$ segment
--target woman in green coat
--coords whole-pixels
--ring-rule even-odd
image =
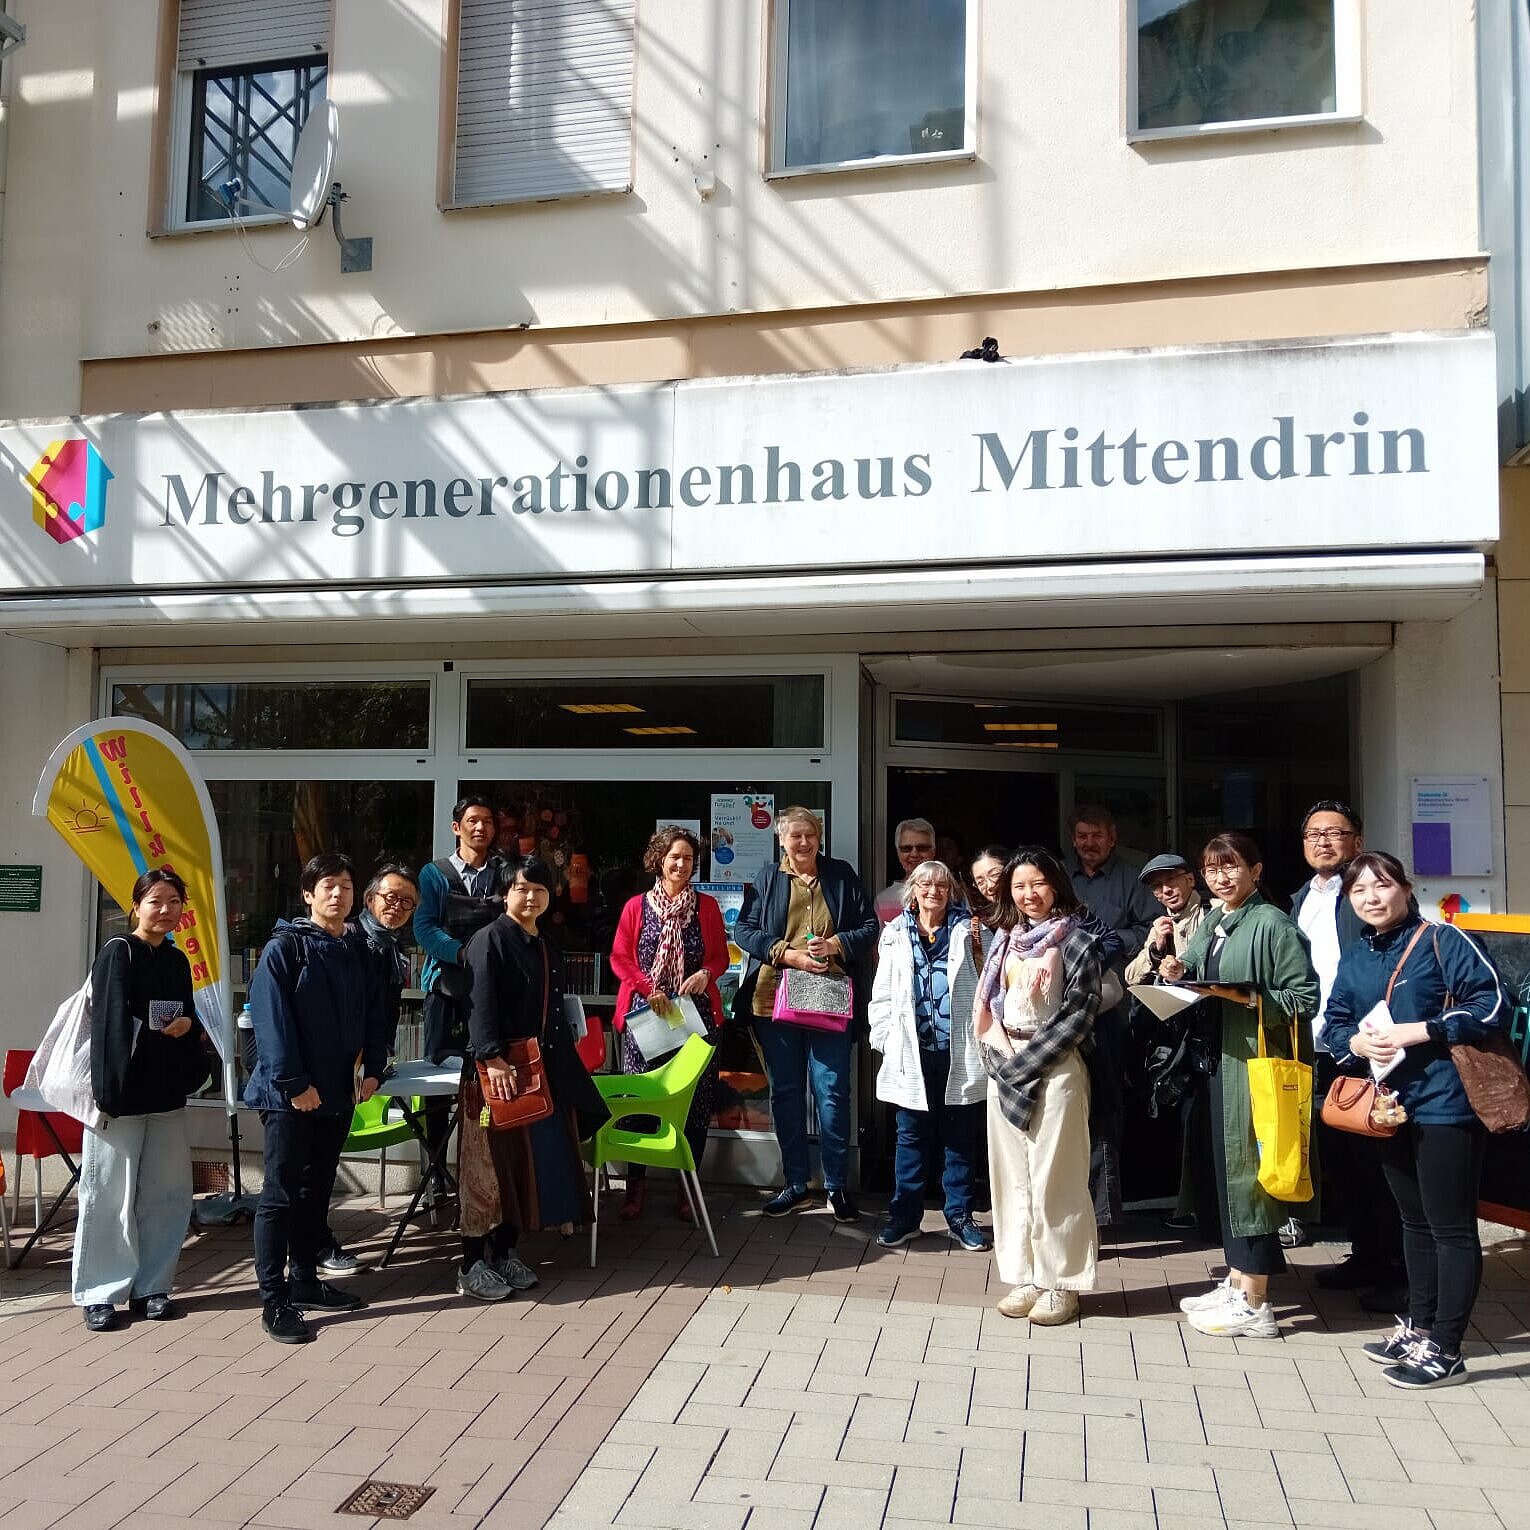
[[[1289,1057],[1294,1032],[1299,1058],[1312,1064],[1310,1017],[1319,1004],[1319,986],[1306,943],[1293,921],[1265,900],[1257,887],[1263,866],[1257,845],[1246,835],[1228,831],[1209,840],[1202,853],[1201,872],[1214,899],[1218,900],[1181,958],[1167,957],[1159,965],[1159,976],[1171,982],[1184,977],[1212,984],[1222,1009],[1220,1068],[1212,1081],[1211,1113],[1227,1275],[1211,1292],[1180,1303],[1195,1328],[1213,1336],[1274,1337],[1278,1330],[1268,1299],[1268,1278],[1285,1267],[1277,1230],[1287,1218],[1306,1209],[1274,1199],[1260,1186],[1247,1066],[1257,1054],[1261,999],[1267,1052]]]

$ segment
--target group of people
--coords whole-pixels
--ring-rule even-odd
[[[1364,1347],[1397,1386],[1420,1388],[1464,1379],[1461,1344],[1482,1272],[1475,1211],[1485,1141],[1449,1049],[1482,1040],[1508,1016],[1493,965],[1459,928],[1425,925],[1400,862],[1364,847],[1358,813],[1327,800],[1307,813],[1301,835],[1311,874],[1286,915],[1263,894],[1260,849],[1241,831],[1213,835],[1194,862],[1164,852],[1139,869],[1116,854],[1116,826],[1107,809],[1082,807],[1070,819],[1071,855],[989,846],[973,857],[966,882],[935,856],[935,830],[920,818],[896,826],[903,878],[871,899],[854,867],[824,854],[822,821],[807,807],[778,814],[779,856],[748,885],[732,936],[747,960],[728,1016],[717,987],[731,955],[720,907],[693,884],[703,848],[689,828],[661,827],[643,857],[653,885],[624,907],[611,951],[618,1029],[636,1006],[690,1001],[710,1039],[729,1021],[754,1037],[767,1077],[784,1181],[762,1212],[780,1218],[823,1204],[842,1223],[859,1219],[849,1177],[852,1061],[858,1039],[880,1054],[875,1090],[895,1117],[894,1189],[877,1243],[893,1249],[922,1235],[926,1171],[938,1156],[947,1233],[959,1249],[993,1253],[1006,1290],[997,1310],[1042,1326],[1072,1321],[1095,1283],[1100,1227],[1118,1216],[1131,984],[1196,981],[1205,997],[1176,1018],[1184,1149],[1179,1221],[1222,1243],[1228,1274],[1209,1291],[1181,1302],[1190,1323],[1208,1336],[1259,1337],[1278,1333],[1267,1285],[1317,1205],[1280,1202],[1261,1185],[1247,1064],[1265,1052],[1319,1061],[1318,1082],[1385,1065],[1408,1121],[1384,1142],[1315,1133],[1310,1160],[1330,1150],[1353,1236],[1350,1259],[1318,1275],[1326,1284],[1385,1287],[1399,1260],[1407,1281],[1393,1332]],[[277,924],[250,985],[257,1058],[244,1096],[264,1122],[265,1175],[253,1236],[265,1331],[282,1343],[310,1338],[305,1311],[357,1309],[362,1299],[323,1277],[356,1267],[328,1227],[328,1206],[355,1103],[371,1098],[386,1077],[412,938],[425,950],[424,1050],[433,1061],[465,1057],[458,1118],[459,1294],[499,1302],[538,1282],[516,1249],[522,1233],[587,1224],[592,1211],[580,1146],[609,1116],[565,1022],[563,958],[539,925],[555,892],[553,871],[535,856],[496,854],[493,804],[467,795],[453,808],[454,851],[419,871],[389,863],[373,876],[354,920],[355,868],[343,854],[315,856],[300,877],[305,916]],[[93,967],[92,1073],[105,1124],[86,1134],[73,1288],[90,1329],[115,1327],[120,1303],[151,1320],[171,1315],[172,1276],[191,1210],[184,1099],[206,1081],[214,1058],[191,1005],[190,967],[171,941],[186,891],[173,872],[149,871],[134,890],[132,934],[107,942]],[[516,1044],[536,1040],[554,1112],[511,1131],[492,1128],[490,1104],[517,1095]],[[685,1134],[699,1164],[713,1107],[715,1064],[697,1088]],[[630,1168],[620,1217],[644,1215],[646,1180]],[[655,1066],[627,1027],[619,1051],[627,1072]],[[992,1236],[974,1217],[985,1158],[992,1205]],[[816,1107],[820,1194],[810,1158],[807,1094]],[[428,1117],[426,1139],[439,1147],[450,1111]],[[1394,1025],[1374,1023],[1384,1001]]]

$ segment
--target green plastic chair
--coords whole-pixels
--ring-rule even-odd
[[[592,1137],[587,1151],[594,1170],[594,1211],[590,1231],[590,1268],[596,1265],[600,1181],[603,1165],[615,1160],[678,1170],[694,1215],[704,1228],[713,1257],[719,1253],[684,1127],[697,1085],[715,1055],[713,1046],[695,1034],[662,1067],[640,1074],[594,1074],[593,1081],[611,1110],[613,1118]],[[622,1118],[657,1117],[657,1129],[651,1132],[637,1131],[621,1126]]]
[[[375,1095],[370,1099],[355,1105],[349,1134],[342,1148],[342,1154],[359,1154],[376,1150],[379,1154],[379,1208],[386,1207],[387,1148],[417,1141],[416,1135],[405,1120],[389,1123],[387,1117],[392,1106],[400,1102],[393,1096]],[[410,1104],[410,1109],[417,1114],[421,1107],[421,1100],[415,1097]]]

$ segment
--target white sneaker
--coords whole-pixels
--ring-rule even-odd
[[[1179,1307],[1182,1312],[1187,1314],[1215,1309],[1225,1304],[1234,1293],[1230,1278],[1225,1277],[1209,1290],[1198,1295],[1181,1299]]]
[[[1273,1338],[1278,1336],[1279,1330],[1270,1304],[1266,1301],[1256,1308],[1250,1305],[1241,1288],[1221,1305],[1187,1314],[1191,1325],[1199,1332],[1208,1336]]]
[[[999,1314],[1012,1318],[1022,1318],[1028,1316],[1043,1294],[1042,1290],[1033,1283],[1026,1283],[1015,1287],[997,1302],[996,1307]]]
[[[1040,1326],[1057,1326],[1074,1321],[1079,1316],[1080,1304],[1078,1295],[1070,1290],[1050,1289],[1045,1291],[1031,1308],[1028,1315],[1030,1323]]]

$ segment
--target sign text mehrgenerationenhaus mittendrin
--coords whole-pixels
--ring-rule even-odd
[[[678,467],[607,467],[583,454],[538,473],[441,480],[430,477],[293,484],[265,468],[258,487],[233,483],[214,470],[190,486],[179,473],[164,477],[164,527],[229,524],[279,526],[326,521],[334,536],[358,536],[374,522],[514,514],[578,514],[673,508],[677,500],[692,508],[818,503],[925,497],[934,491],[931,453],[798,462],[771,443],[758,461]],[[1161,484],[1226,484],[1240,481],[1427,473],[1426,435],[1417,427],[1371,430],[1369,416],[1361,411],[1344,431],[1299,431],[1293,415],[1279,416],[1268,433],[1250,442],[1227,436],[1145,443],[1134,429],[1118,442],[1099,431],[1090,441],[1078,426],[1033,428],[1017,442],[995,431],[974,433],[969,493],[1142,486],[1151,479]]]
[[[800,569],[1489,544],[1497,534],[1492,337],[1466,333],[894,368],[870,373],[739,379],[256,411],[109,418],[0,428],[0,464],[33,463],[64,436],[88,438],[114,476],[105,521],[67,540],[22,532],[34,505],[23,474],[1,488],[9,533],[0,544],[0,589],[200,587]]]

